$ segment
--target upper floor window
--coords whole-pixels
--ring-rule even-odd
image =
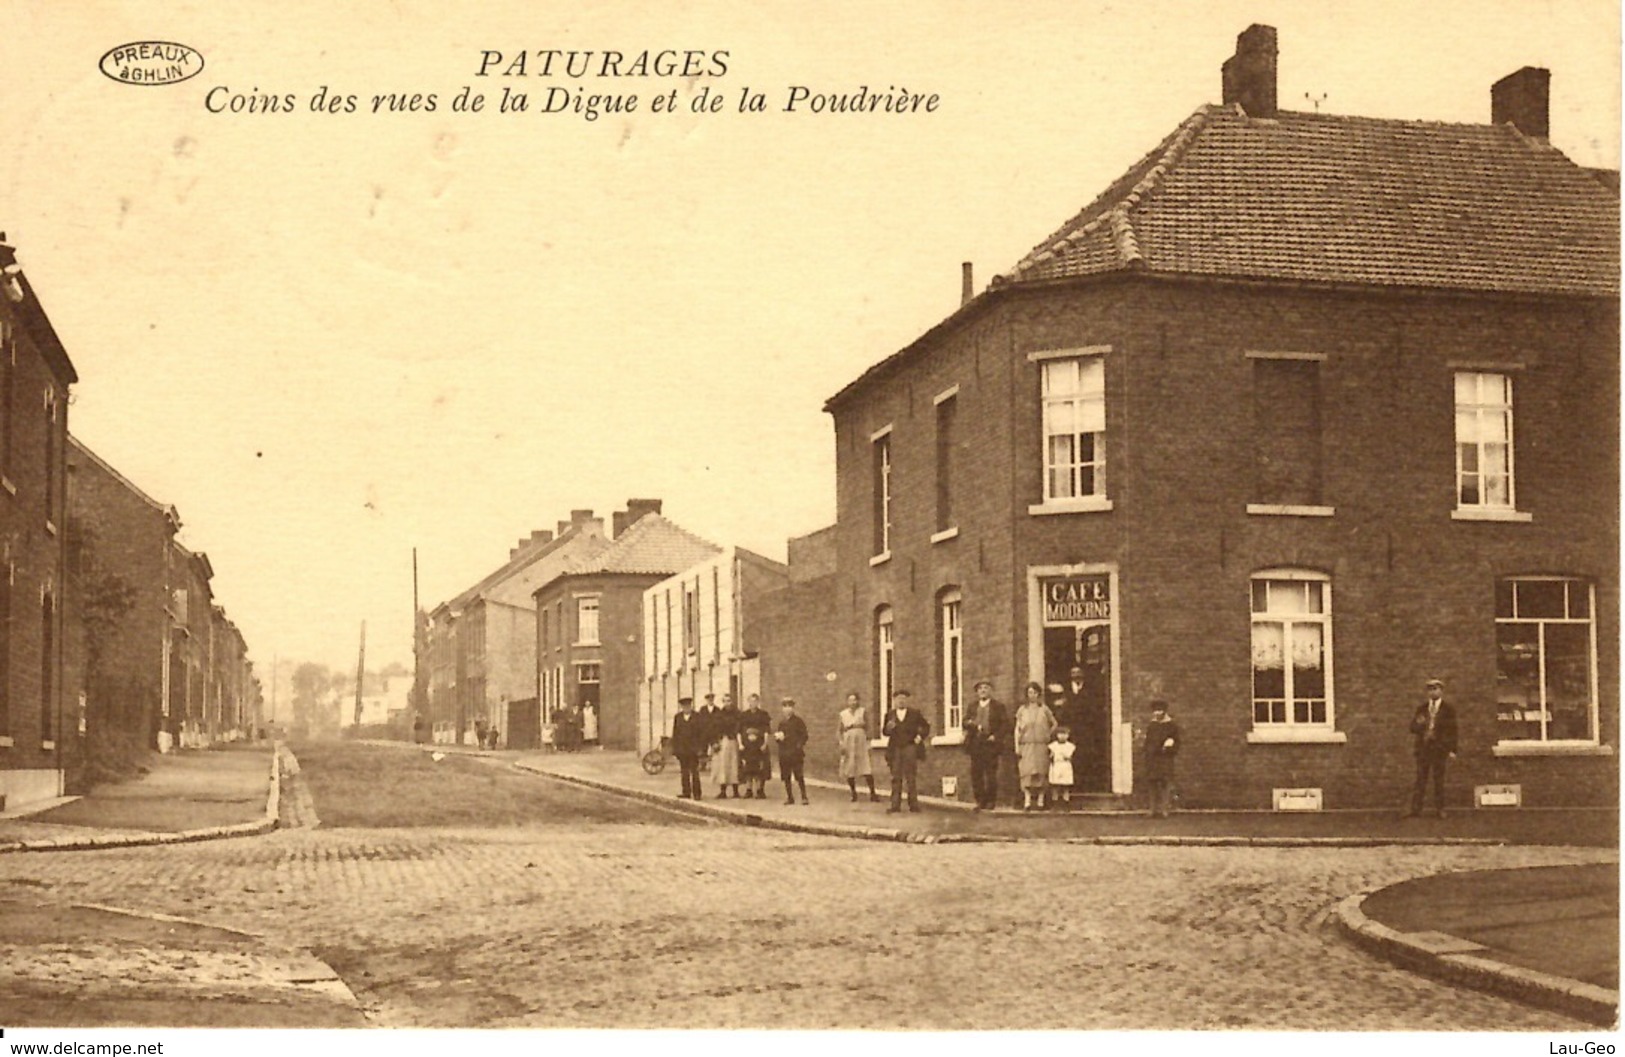
[[[935,406],[936,430],[936,508],[935,529],[939,534],[956,527],[953,486],[956,437],[957,402],[957,388],[938,397]]]
[[[1313,356],[1251,354],[1253,373],[1253,433],[1255,472],[1252,491],[1254,504],[1289,507],[1312,507],[1322,504],[1322,432],[1320,378],[1321,363]]]
[[[57,522],[58,480],[63,468],[61,464],[61,432],[59,424],[61,401],[53,388],[47,387],[44,394],[45,424],[44,459],[44,501],[45,519],[47,526],[53,528]]]
[[[942,733],[947,734],[963,733],[963,658],[962,599],[959,590],[951,588],[940,593],[938,603],[938,620],[940,641],[941,711]]]
[[[0,566],[0,738],[12,734],[10,719],[11,691],[11,645],[13,640],[12,615],[12,598],[15,567],[9,559]]]
[[[1045,501],[1106,497],[1104,432],[1105,416],[1104,358],[1093,356],[1045,359],[1040,362]]]
[[[1497,659],[1496,686],[1498,740],[1505,742],[1597,741],[1597,696],[1594,603],[1592,585],[1577,578],[1504,578],[1496,584],[1496,625]]]
[[[873,537],[872,554],[876,557],[889,556],[892,528],[893,498],[891,433],[889,427],[872,438],[872,511]]]
[[[15,408],[15,378],[17,371],[17,344],[14,326],[8,322],[0,321],[0,477],[12,473]]]
[[[577,644],[594,645],[600,643],[599,622],[599,598],[596,596],[577,598],[578,611]]]
[[[1252,707],[1254,728],[1296,726],[1332,727],[1331,585],[1328,577],[1318,573],[1295,570],[1271,570],[1255,575],[1251,580],[1252,642]]]
[[[1455,374],[1455,419],[1457,508],[1499,509],[1510,510],[1515,506],[1514,475],[1512,379],[1508,374],[1470,371],[1460,371]]]

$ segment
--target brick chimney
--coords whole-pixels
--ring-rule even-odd
[[[971,261],[962,262],[962,294],[961,305],[967,303],[974,298],[973,265]]]
[[[572,530],[587,532],[592,526],[601,531],[602,527],[602,520],[593,516],[593,510],[589,509],[572,509],[570,516],[570,520],[557,522],[557,535],[561,536]]]
[[[644,516],[650,514],[659,514],[662,509],[663,501],[659,499],[642,499],[628,498],[625,511],[616,512],[612,519],[613,536],[618,539],[625,530],[633,525]]]
[[[1238,104],[1249,117],[1274,118],[1277,113],[1277,30],[1271,26],[1253,24],[1238,36],[1235,54],[1222,65],[1222,101],[1225,106]]]
[[[1492,87],[1492,124],[1510,123],[1526,136],[1544,141],[1549,138],[1549,98],[1550,70],[1526,66],[1496,82]]]

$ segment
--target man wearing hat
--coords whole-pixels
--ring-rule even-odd
[[[1008,733],[1006,710],[1001,703],[993,699],[991,681],[982,678],[975,685],[977,700],[968,708],[964,721],[964,745],[970,760],[971,782],[977,810],[995,808],[997,799],[997,778],[999,755]]]
[[[1458,732],[1457,719],[1453,707],[1443,699],[1443,682],[1437,678],[1426,681],[1426,700],[1417,708],[1410,725],[1417,765],[1416,781],[1407,817],[1413,817],[1420,814],[1430,774],[1432,778],[1435,810],[1438,817],[1444,817],[1443,788],[1446,763],[1456,755]]]
[[[917,789],[917,768],[930,735],[930,724],[919,711],[910,707],[910,693],[906,690],[897,690],[893,695],[892,709],[886,716],[882,732],[887,741],[886,756],[892,776],[891,800],[888,813],[900,812],[903,792],[906,784],[910,812],[919,812]]]
[[[681,697],[678,702],[680,711],[674,716],[671,739],[671,751],[679,761],[682,787],[679,798],[698,800],[702,798],[698,759],[706,751],[708,736],[704,722],[693,710],[693,697]]]

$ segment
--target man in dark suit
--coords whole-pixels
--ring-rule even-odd
[[[1410,725],[1417,765],[1416,781],[1407,817],[1414,817],[1421,812],[1428,780],[1432,777],[1435,811],[1438,817],[1444,817],[1443,791],[1446,762],[1456,756],[1458,736],[1457,718],[1453,707],[1443,700],[1443,682],[1437,679],[1429,679],[1426,684],[1427,700],[1417,708]]]
[[[977,810],[995,808],[997,800],[997,777],[999,758],[1009,731],[1005,707],[992,697],[992,683],[983,678],[976,683],[977,700],[968,707],[964,722],[964,745],[970,760],[971,782]]]
[[[703,720],[692,710],[693,701],[691,697],[679,698],[680,711],[674,716],[671,740],[671,751],[679,761],[682,787],[679,798],[698,800],[702,798],[699,768],[699,758],[707,750],[708,736]]]
[[[910,707],[910,693],[906,690],[898,690],[893,695],[893,706],[885,720],[882,732],[887,741],[886,755],[892,778],[891,800],[888,813],[900,812],[903,791],[906,784],[910,812],[918,812],[917,777],[918,762],[923,757],[930,734],[930,724],[920,712]]]

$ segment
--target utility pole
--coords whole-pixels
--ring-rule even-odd
[[[359,727],[362,721],[365,654],[365,640],[366,624],[364,619],[361,624],[360,639],[360,646],[356,679],[356,689],[354,711],[354,725]]]

